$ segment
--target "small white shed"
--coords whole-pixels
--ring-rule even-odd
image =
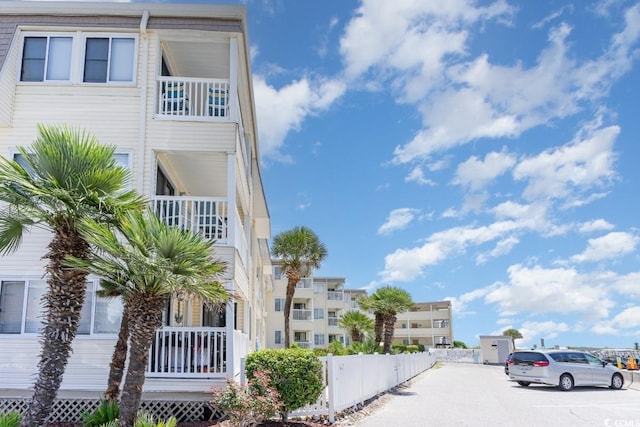
[[[502,335],[496,336],[484,335],[486,336],[480,336],[480,345],[482,356],[482,360],[484,364],[503,364],[508,356],[513,350],[513,342],[511,337]]]

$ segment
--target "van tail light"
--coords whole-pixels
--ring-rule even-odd
[[[547,361],[534,361],[533,364],[533,366],[540,367],[544,367],[549,366],[549,362]]]
[[[511,359],[506,362],[510,365],[514,365],[516,363]]]

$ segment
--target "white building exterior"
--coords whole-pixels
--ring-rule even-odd
[[[409,311],[398,313],[394,330],[394,344],[421,344],[428,348],[447,348],[452,347],[453,342],[452,310],[450,301],[437,301],[435,302],[423,302],[415,303],[415,307]]]
[[[331,341],[338,340],[346,345],[350,344],[350,335],[338,326],[338,319],[348,311],[358,309],[357,301],[360,296],[365,296],[367,291],[359,289],[345,289],[345,278],[337,277],[305,277],[296,286],[290,318],[291,343],[303,348],[326,348]],[[286,295],[287,278],[281,271],[277,261],[273,261],[274,265],[273,288],[267,292],[267,348],[284,348],[284,307]]]
[[[267,245],[270,234],[270,220],[260,175],[257,133],[244,6],[120,3],[0,2],[0,155],[11,158],[19,146],[28,146],[36,139],[36,124],[66,124],[90,130],[103,143],[117,145],[117,158],[133,171],[132,187],[148,197],[154,210],[167,222],[199,231],[216,242],[214,254],[228,265],[223,281],[234,298],[221,313],[208,311],[200,301],[171,300],[165,311],[165,327],[157,332],[145,383],[145,392],[207,392],[215,381],[238,375],[240,357],[267,344],[266,289],[271,286],[271,262]],[[50,236],[36,229],[26,236],[18,252],[0,258],[0,388],[17,396],[31,388],[40,349],[38,334],[41,295],[45,288],[43,255]],[[120,302],[96,297],[97,280],[89,284],[85,310],[60,392],[87,396],[104,391],[121,313]]]

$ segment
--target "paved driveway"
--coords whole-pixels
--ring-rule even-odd
[[[408,387],[403,387],[387,399],[385,404],[375,410],[370,415],[353,424],[358,427],[400,426],[405,427],[444,426],[489,426],[493,427],[510,426],[585,426],[640,427],[640,391],[628,389],[616,390],[600,387],[579,387],[570,392],[563,392],[553,387],[532,385],[526,389],[507,379],[502,366],[495,366],[447,363],[423,373],[412,381]]]

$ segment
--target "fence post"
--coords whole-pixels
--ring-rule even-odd
[[[335,383],[335,376],[334,357],[330,352],[327,356],[327,374],[328,408],[328,412],[329,422],[332,423],[335,421],[335,389],[334,391]]]
[[[246,371],[245,360],[246,360],[243,356],[240,360],[240,384],[241,386],[245,386],[246,384]]]

